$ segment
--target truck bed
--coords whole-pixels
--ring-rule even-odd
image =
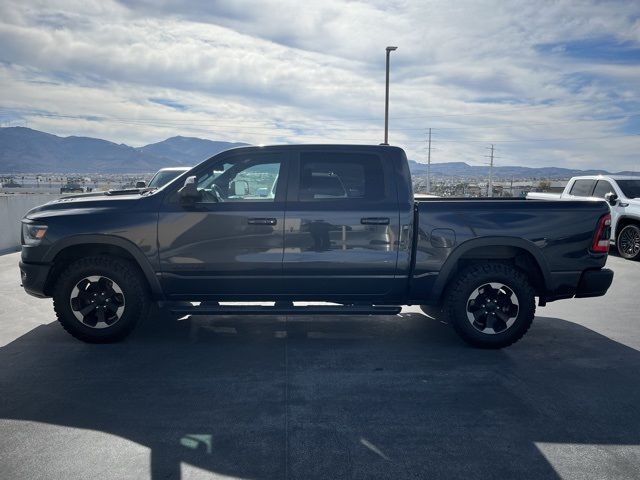
[[[413,288],[419,291],[427,291],[431,289],[438,295],[438,289],[433,287],[437,279],[447,277],[438,273],[445,271],[448,264],[467,257],[500,259],[500,255],[512,255],[514,250],[522,250],[523,254],[533,256],[547,275],[561,282],[561,277],[576,276],[586,268],[603,268],[607,255],[591,253],[590,248],[599,219],[610,212],[606,202],[586,201],[532,200],[505,198],[433,198],[424,200],[416,200],[417,222],[415,261],[412,274],[414,283]]]

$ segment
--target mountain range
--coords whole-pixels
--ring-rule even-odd
[[[0,173],[10,174],[23,173],[150,173],[167,166],[192,166],[226,149],[248,145],[247,143],[214,141],[192,137],[177,136],[141,147],[133,147],[96,138],[75,136],[63,137],[23,127],[0,128]],[[494,178],[536,178],[553,179],[568,178],[575,175],[610,173],[604,170],[584,170],[548,167],[494,166]],[[466,178],[475,177],[485,178],[488,173],[488,167],[470,165],[464,162],[446,162],[431,164],[431,172],[434,176]],[[413,175],[422,175],[427,173],[427,164],[410,160],[409,165]],[[624,175],[632,172],[617,172]]]
[[[65,173],[150,173],[167,166],[188,166],[195,165],[215,154],[230,148],[248,145],[244,143],[221,142],[181,136],[172,137],[160,142],[137,148],[96,138],[75,136],[63,137],[23,127],[0,128],[0,173],[42,173],[46,172]]]
[[[586,170],[562,168],[558,167],[533,167],[511,166],[494,166],[493,171],[494,178],[499,179],[567,179],[573,176],[586,175],[610,174],[613,173],[603,169],[592,169]],[[489,166],[482,166],[470,165],[464,162],[448,162],[444,163],[431,163],[431,174],[437,177],[482,178],[487,178],[489,171]],[[427,165],[409,159],[409,166],[413,175],[427,175]],[[636,172],[622,171],[614,173],[620,175],[630,175],[639,174]]]

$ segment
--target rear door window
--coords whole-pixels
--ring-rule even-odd
[[[331,152],[325,153],[313,152],[301,154],[299,188],[298,201],[307,201],[337,200],[346,199],[377,200],[385,197],[384,173],[380,159],[377,155],[364,154]]]
[[[595,184],[595,180],[576,180],[573,185],[571,189],[570,194],[574,196],[590,197],[592,193]]]

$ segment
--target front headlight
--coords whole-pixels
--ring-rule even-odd
[[[40,243],[45,236],[48,227],[45,225],[39,225],[22,223],[22,233],[23,241],[25,245],[36,245]]]

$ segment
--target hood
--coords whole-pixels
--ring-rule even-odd
[[[60,199],[73,199],[77,198],[98,197],[105,196],[128,195],[143,193],[152,189],[148,188],[133,188],[129,189],[113,189],[106,191],[99,191],[84,193],[70,194],[66,194]]]
[[[24,218],[34,220],[47,217],[63,215],[74,215],[85,214],[112,209],[119,210],[129,210],[137,206],[142,196],[139,190],[133,191],[125,191],[95,192],[83,194],[65,196],[29,210]]]
[[[98,191],[96,192],[82,193],[70,194],[66,194],[63,196],[59,198],[61,199],[73,199],[77,198],[98,197],[103,196],[107,193],[104,191]]]

